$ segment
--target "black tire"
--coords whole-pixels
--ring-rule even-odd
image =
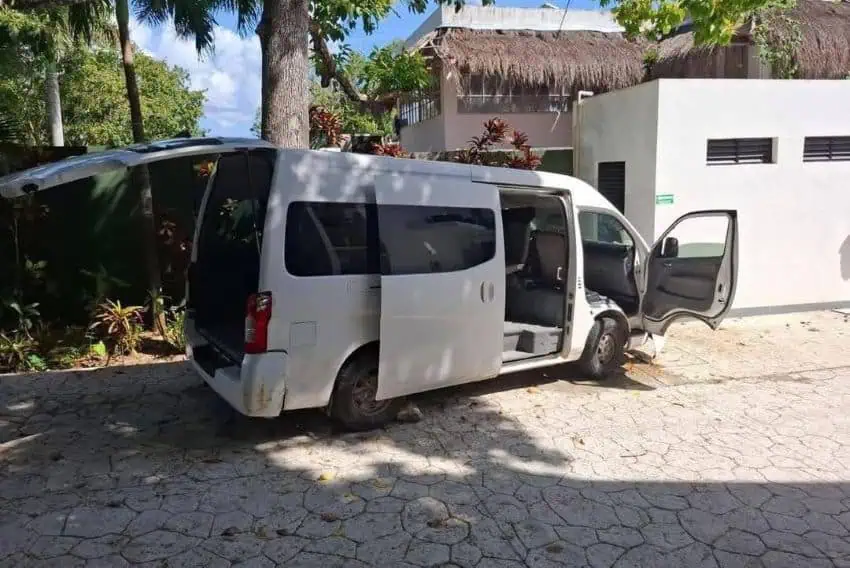
[[[625,332],[615,319],[602,317],[596,321],[590,333],[579,364],[583,372],[590,378],[597,380],[603,380],[610,377],[621,365],[624,359]]]
[[[351,431],[364,431],[381,427],[394,420],[401,409],[404,399],[400,398],[378,401],[374,398],[377,390],[378,370],[378,353],[377,349],[364,352],[348,361],[339,372],[331,402],[330,416],[344,428]]]

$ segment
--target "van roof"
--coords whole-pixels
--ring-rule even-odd
[[[508,168],[473,165],[451,162],[398,158],[343,152],[335,152],[296,150],[281,150],[291,154],[298,153],[310,156],[312,160],[323,159],[330,166],[338,168],[350,167],[360,170],[365,169],[406,174],[418,174],[457,177],[473,181],[503,186],[546,189],[551,190],[566,190],[570,192],[573,203],[581,206],[600,207],[611,207],[610,203],[591,185],[575,177],[555,173]]]
[[[171,158],[222,153],[244,149],[263,148],[274,149],[273,144],[257,139],[218,137],[202,137],[165,140],[77,156],[0,177],[0,197],[12,198],[116,169],[127,168]],[[610,203],[590,185],[574,177],[552,173],[495,167],[488,167],[449,162],[393,158],[355,153],[278,149],[291,155],[300,153],[314,160],[326,160],[329,165],[336,167],[350,167],[388,172],[456,177],[499,185],[560,190],[568,190],[577,205],[610,207]]]

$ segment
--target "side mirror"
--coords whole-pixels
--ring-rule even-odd
[[[663,258],[674,258],[678,257],[679,251],[679,245],[678,240],[674,237],[667,237],[664,241],[662,247],[660,256]]]

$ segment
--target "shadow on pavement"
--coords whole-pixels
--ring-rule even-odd
[[[850,485],[829,469],[830,462],[847,468],[847,446],[816,435],[800,446],[780,443],[742,419],[729,419],[711,409],[692,406],[670,393],[630,386],[627,378],[580,398],[548,388],[571,370],[549,370],[549,377],[528,373],[418,397],[426,417],[418,424],[395,424],[382,431],[354,434],[337,433],[322,412],[293,412],[275,420],[253,420],[236,415],[182,363],[0,378],[0,566],[52,565],[71,566],[143,564],[177,566],[227,566],[245,561],[255,566],[454,566],[840,566],[850,561]],[[767,482],[765,471],[803,472],[804,467],[815,472],[812,482]],[[765,481],[742,483],[733,478],[748,469]],[[701,482],[700,475],[721,476],[728,469],[727,482]]]

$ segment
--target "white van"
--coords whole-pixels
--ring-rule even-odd
[[[692,316],[715,329],[731,306],[736,284],[737,226],[736,211],[700,211],[682,217],[650,248],[628,221],[590,185],[571,177],[545,173],[343,153],[279,150],[259,140],[181,139],[73,158],[0,179],[0,192],[9,198],[118,167],[129,167],[174,157],[215,153],[220,156],[205,195],[196,227],[188,287],[187,352],[197,371],[232,406],[247,416],[275,417],[287,409],[324,408],[348,429],[372,428],[394,418],[405,395],[496,377],[501,374],[578,361],[590,377],[603,378],[621,365],[623,352],[655,335],[661,337],[674,319]]]

